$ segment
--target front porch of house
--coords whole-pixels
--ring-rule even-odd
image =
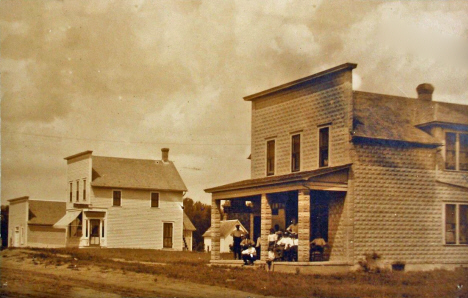
[[[272,228],[276,230],[285,231],[294,219],[297,221],[298,229],[297,261],[288,260],[275,262],[274,266],[277,270],[296,272],[297,268],[305,269],[312,266],[320,267],[324,270],[333,268],[333,272],[348,270],[353,263],[352,256],[352,198],[348,193],[350,164],[336,167],[320,169],[312,171],[247,180],[206,190],[212,193],[212,240],[211,263],[215,265],[237,265],[242,263],[225,254],[219,253],[220,235],[220,219],[236,219],[240,217],[248,221],[249,237],[256,243],[259,236],[261,245],[259,265],[264,264],[268,254],[268,236]],[[322,254],[310,249],[310,242],[319,237],[324,239],[327,243],[325,250]]]

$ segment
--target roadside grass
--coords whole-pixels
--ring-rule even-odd
[[[258,294],[282,297],[468,297],[468,268],[460,268],[454,271],[437,270],[425,272],[398,272],[384,271],[377,273],[354,272],[343,274],[321,275],[290,274],[275,272],[268,272],[260,268],[255,269],[251,268],[207,266],[209,254],[195,253],[146,250],[104,249],[99,250],[73,249],[35,249],[29,252],[29,256],[42,262],[46,265],[68,265],[68,269],[78,269],[95,264],[105,270],[116,270],[165,276],[201,284],[214,285]],[[112,260],[118,258],[142,262],[164,262],[168,265],[156,265],[137,263],[130,263]],[[71,256],[65,259],[63,255]]]

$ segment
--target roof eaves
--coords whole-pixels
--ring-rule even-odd
[[[83,152],[81,152],[70,156],[63,158],[66,160],[74,159],[75,158],[83,155],[92,154],[93,151],[92,150],[88,150]]]
[[[244,101],[252,101],[260,97],[282,90],[290,88],[299,84],[301,84],[318,78],[327,75],[340,71],[347,70],[351,70],[357,67],[357,64],[353,63],[345,63],[340,65],[318,73],[309,76],[293,81],[271,88],[254,94],[244,97]]]
[[[441,146],[444,145],[440,142],[430,142],[414,141],[402,140],[398,139],[382,138],[377,137],[365,136],[356,134],[352,136],[353,141],[355,139],[367,139],[380,141],[397,142],[413,144],[416,144],[430,146]]]
[[[29,199],[29,196],[22,196],[24,197],[20,197],[7,200],[7,201],[11,203],[14,202],[12,203],[17,202],[22,200],[26,200]]]
[[[119,189],[128,189],[139,190],[156,191],[175,192],[186,192],[187,190],[186,188],[180,189],[175,188],[173,189],[165,189],[146,187],[134,187],[130,186],[114,185],[101,185],[98,183],[93,183],[92,181],[91,186],[94,187],[110,188]]]

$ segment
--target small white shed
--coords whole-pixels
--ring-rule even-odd
[[[249,233],[246,228],[241,224],[239,220],[228,220],[220,222],[220,253],[226,253],[230,252],[229,245],[233,243],[233,238],[230,234],[236,229],[236,225],[239,224],[240,226],[240,230],[247,234]],[[212,247],[211,244],[211,232],[212,230],[211,227],[202,235],[204,239],[204,248],[206,252],[210,252]]]

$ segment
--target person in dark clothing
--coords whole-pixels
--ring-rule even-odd
[[[233,245],[234,259],[241,259],[241,246],[240,244],[242,240],[243,233],[240,229],[240,225],[238,223],[236,226],[236,230],[234,230],[231,234],[231,235],[233,238]]]

